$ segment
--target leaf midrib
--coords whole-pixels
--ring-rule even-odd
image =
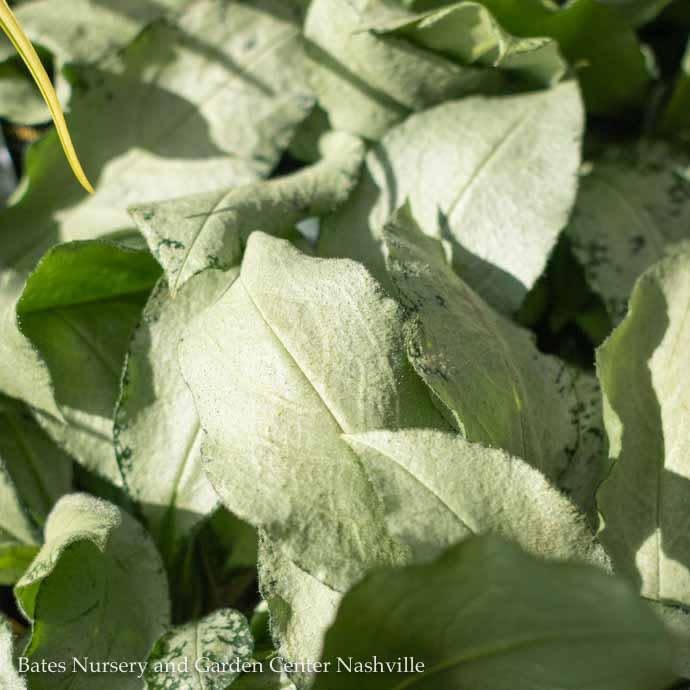
[[[242,278],[242,273],[237,279],[240,281],[245,292],[260,317],[273,336],[276,341],[294,364],[297,370],[317,396],[321,402],[323,407],[335,423],[340,433],[343,434],[353,433],[354,430],[347,429],[339,419],[331,408],[328,402],[307,374],[306,369],[301,366],[295,355],[288,348],[270,322],[251,293],[249,287]],[[342,445],[346,446],[345,442],[341,440]],[[347,447],[351,453],[355,453]]]
[[[510,374],[511,382],[519,386],[522,401],[526,410],[532,407],[528,405],[529,397],[527,393],[527,387],[522,377],[520,368],[515,365],[511,357],[511,350],[506,342],[501,328],[492,318],[488,318],[478,297],[470,287],[463,284],[464,291],[466,296],[466,303],[470,308],[487,333],[491,334],[497,343],[500,356],[506,371]],[[531,423],[525,417],[522,411],[518,409],[516,404],[517,417],[520,429],[520,450],[514,454],[526,459],[531,454],[530,450],[537,450],[538,446],[532,449],[527,437],[534,435]],[[544,455],[540,452],[541,457],[540,470],[545,462]],[[515,385],[513,385],[513,395],[515,395]],[[528,433],[527,426],[530,430]]]
[[[619,200],[620,206],[627,212],[634,223],[643,233],[645,237],[652,239],[656,256],[662,256],[667,242],[660,227],[656,223],[652,217],[648,215],[644,215],[640,208],[636,207],[628,198],[624,191],[619,188],[606,174],[598,173],[595,179],[606,188]]]
[[[507,128],[497,143],[493,145],[489,151],[480,162],[449,206],[446,215],[449,220],[467,194],[474,186],[509,142],[510,142],[534,113],[538,110],[537,106],[531,106]]]
[[[170,508],[175,508],[179,493],[179,489],[185,469],[189,463],[192,456],[192,452],[202,431],[201,423],[197,415],[193,427],[193,431],[188,435],[188,439],[182,455],[182,460],[174,477],[170,500]]]
[[[489,659],[493,657],[504,655],[526,648],[559,641],[576,642],[574,641],[610,638],[620,639],[621,632],[612,632],[602,633],[598,628],[594,630],[562,633],[553,633],[503,642],[472,649],[437,664],[421,674],[409,676],[391,690],[406,690],[415,686],[420,683],[426,683],[430,676],[439,674],[462,665]],[[656,639],[657,635],[653,633],[631,633],[623,631],[624,636],[644,639],[649,638]]]
[[[479,530],[471,526],[466,518],[460,515],[452,508],[448,504],[433,488],[423,481],[408,468],[392,455],[378,447],[369,443],[360,436],[353,436],[356,442],[370,449],[376,453],[389,460],[396,466],[400,468],[426,491],[430,494],[472,534],[477,535]]]
[[[97,358],[110,375],[116,380],[119,380],[121,370],[117,363],[111,361],[107,354],[91,337],[85,330],[78,325],[61,310],[54,310],[55,316],[71,329]]]
[[[101,304],[105,305],[125,299],[137,297],[144,298],[150,293],[151,287],[142,288],[138,286],[136,289],[128,290],[124,290],[115,294],[99,297],[80,299],[74,301],[58,304],[58,303],[35,309],[22,310],[19,308],[21,301],[21,297],[17,305],[16,313],[19,317],[36,315],[48,313],[53,313],[62,310],[89,305]],[[151,281],[152,287],[156,281]]]

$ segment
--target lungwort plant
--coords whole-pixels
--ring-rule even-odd
[[[19,0],[10,7],[0,0],[0,24],[12,41],[0,45],[0,112],[5,138],[22,179],[0,213],[0,681],[1,690],[480,690],[667,690],[690,687],[690,101],[688,55],[690,8],[686,0],[110,0]],[[59,103],[68,111],[72,141]]]

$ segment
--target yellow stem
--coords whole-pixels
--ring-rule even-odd
[[[72,141],[64,116],[62,109],[50,80],[33,46],[6,1],[0,0],[0,27],[7,35],[28,68],[41,93],[48,107],[56,127],[57,133],[69,164],[75,176],[86,191],[93,194],[93,189],[83,170]]]

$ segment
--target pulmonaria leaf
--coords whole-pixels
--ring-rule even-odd
[[[346,201],[357,181],[364,154],[364,144],[358,139],[345,133],[328,133],[320,140],[321,161],[288,176],[218,191],[161,202],[130,207],[130,213],[165,271],[172,296],[192,276],[207,268],[227,269],[239,264],[249,234],[256,229],[285,237],[298,222],[308,217],[321,216],[333,211]]]
[[[24,65],[18,59],[11,59],[0,62],[0,116],[11,122],[29,126],[40,125],[50,120],[50,115],[46,105],[35,85],[27,75]],[[55,77],[55,88],[57,96],[61,103],[65,104],[65,82],[63,77],[60,75]]]
[[[188,328],[180,349],[183,374],[192,391],[206,436],[202,449],[206,471],[221,500],[235,514],[268,533],[300,567],[334,588],[346,588],[374,564],[398,561],[401,549],[387,536],[378,502],[356,456],[340,435],[382,428],[446,426],[406,359],[401,338],[402,312],[361,266],[353,262],[316,259],[302,255],[287,242],[258,232],[250,236],[239,279]]]
[[[532,85],[551,86],[559,81],[566,73],[567,65],[560,55],[557,43],[551,38],[518,38],[504,31],[486,6],[473,2],[455,2],[438,9],[419,14],[393,13],[391,18],[371,26],[370,30],[383,36],[398,36],[406,39],[421,47],[442,55],[462,65],[472,65],[501,69],[520,77]]]
[[[434,399],[455,428],[469,440],[504,449],[528,462],[556,483],[568,471],[570,462],[578,463],[575,451],[580,431],[577,424],[580,411],[574,392],[574,376],[561,361],[539,352],[532,335],[493,310],[453,270],[447,261],[441,242],[423,235],[406,205],[394,215],[384,231],[390,277],[401,302],[408,310],[410,318],[406,334],[407,353],[414,368],[434,393]],[[600,467],[591,467],[590,493],[594,492],[605,458],[602,452]]]
[[[56,93],[64,108],[69,105],[73,89],[68,79],[75,73],[64,66],[95,64],[129,45],[146,26],[164,17],[171,22],[177,13],[194,0],[118,0],[116,7],[96,0],[72,0],[69,14],[50,0],[27,0],[14,9],[17,19],[33,42],[46,52],[45,57],[51,58]],[[25,73],[13,59],[13,51],[0,44],[0,115],[13,121],[27,125],[41,124],[51,119],[48,108]]]
[[[385,276],[382,242],[382,228],[392,213],[408,198],[414,214],[426,234],[445,237],[455,244],[454,265],[464,279],[499,310],[514,311],[542,272],[575,200],[583,124],[583,112],[579,92],[574,82],[567,82],[547,91],[503,97],[474,97],[444,104],[413,116],[390,132],[368,155],[361,181],[348,203],[324,222],[319,250],[326,256],[349,256],[365,263],[377,277]],[[539,203],[525,204],[524,199],[539,199]]]
[[[90,662],[145,662],[151,648],[167,626],[170,619],[166,577],[160,558],[152,542],[141,526],[131,517],[111,504],[84,494],[73,494],[63,498],[57,503],[46,524],[45,543],[31,567],[16,586],[15,591],[21,610],[32,622],[31,639],[24,654],[29,661],[81,659],[87,655]],[[27,673],[31,688],[51,690],[68,686],[76,690],[96,690],[102,687],[102,675],[76,672],[69,663],[65,674]],[[141,690],[142,682],[135,672],[117,675],[118,690]],[[88,654],[84,653],[84,643],[89,640]]]
[[[664,687],[674,681],[673,654],[668,633],[652,611],[625,584],[588,565],[544,562],[493,536],[473,538],[449,549],[436,562],[399,569],[390,569],[370,575],[348,593],[327,636],[323,660],[338,669],[338,656],[352,664],[370,662],[374,657],[385,664],[407,658],[425,665],[419,674],[407,672],[349,673],[340,665],[340,673],[320,674],[313,690],[350,690],[354,683],[363,690],[418,687],[433,689],[490,687],[496,690],[533,690],[537,687],[558,687],[567,690],[644,690]]]
[[[190,326],[180,348],[183,373],[192,390],[206,436],[202,449],[207,474],[226,507],[265,533],[260,555],[261,588],[271,607],[273,633],[289,658],[318,658],[322,633],[331,621],[338,598],[356,580],[375,564],[398,562],[405,554],[387,533],[380,503],[357,457],[340,435],[382,428],[447,427],[406,360],[402,340],[402,312],[362,267],[352,262],[315,259],[302,255],[287,242],[259,233],[251,234],[239,279]],[[237,412],[229,417],[224,412],[227,408]]]
[[[550,37],[557,41],[561,51],[577,74],[589,112],[600,114],[611,114],[627,108],[641,107],[652,77],[647,58],[634,29],[616,9],[607,6],[599,0],[573,0],[560,6],[556,3],[539,0],[478,0],[491,11],[504,29],[517,36],[528,37]]]
[[[97,238],[133,225],[126,211],[129,205],[215,190],[221,187],[250,182],[269,173],[292,137],[293,131],[312,105],[302,78],[303,57],[299,26],[290,7],[277,0],[260,0],[252,4],[219,0],[195,0],[174,26],[159,22],[145,31],[125,50],[95,67],[80,68],[75,74],[75,82],[90,85],[85,94],[74,94],[71,105],[71,121],[83,160],[98,182],[96,194],[86,199],[72,178],[61,156],[55,135],[49,135],[31,148],[27,161],[28,174],[20,201],[0,214],[0,391],[22,400],[55,416],[60,416],[51,389],[50,373],[17,328],[14,306],[27,276],[44,253],[58,242]]]
[[[465,418],[464,430],[470,439],[506,447],[535,465],[541,457],[543,465],[595,523],[592,497],[607,465],[592,398],[599,391],[588,376],[582,381],[553,359],[539,353],[529,335],[491,310],[444,263],[442,253],[435,262],[433,250],[441,245],[412,227],[406,227],[409,245],[391,248],[390,261],[400,282],[404,305],[416,298],[420,318],[430,328],[408,331],[408,344],[431,350],[442,340],[443,349],[437,349],[438,367],[422,366],[423,354],[410,358],[421,376],[439,396],[452,388],[456,406],[439,405],[456,425]],[[494,529],[542,555],[606,561],[582,515],[539,474],[517,458],[435,431],[374,431],[373,425],[367,433],[344,436],[360,457],[382,503],[388,532],[407,548],[406,559],[428,557],[472,531]],[[287,659],[318,660],[323,632],[332,621],[344,588],[314,576],[290,559],[282,545],[263,539],[259,558],[262,592],[271,609],[272,632]],[[487,495],[481,487],[494,487],[503,476],[506,488]],[[446,366],[447,379],[435,375],[439,366]],[[500,496],[500,506],[491,507],[491,495]]]
[[[413,561],[428,560],[437,556],[447,547],[471,535],[494,533],[515,542],[534,555],[556,559],[586,561],[606,565],[607,560],[581,512],[537,471],[521,460],[502,451],[470,443],[458,436],[432,430],[405,430],[401,431],[377,431],[345,437],[360,457],[377,492],[382,498],[390,533],[400,542],[411,547]]]
[[[145,678],[147,690],[226,690],[240,674],[235,670],[219,670],[251,660],[254,644],[247,620],[241,613],[230,609],[221,609],[200,620],[176,627],[163,635],[156,643],[149,656]],[[189,670],[170,672],[169,668]]]
[[[505,32],[518,39],[551,39],[558,44],[560,51],[577,73],[589,111],[599,114],[611,114],[630,107],[641,107],[651,80],[649,61],[633,27],[617,8],[608,6],[600,0],[573,0],[563,5],[539,0],[477,0],[476,4],[485,8]],[[390,92],[383,77],[384,67],[376,68],[377,62],[394,63],[389,46],[376,46],[359,39],[357,33],[366,27],[368,22],[357,19],[366,13],[389,15],[386,4],[378,0],[357,0],[346,21],[344,11],[328,25],[329,9],[323,0],[313,4],[323,10],[310,33],[309,14],[306,34],[319,45],[320,69],[326,66],[332,72],[329,85],[324,75],[317,89],[320,99],[328,97],[334,110],[337,106],[337,87],[347,87],[364,104]],[[416,12],[441,11],[459,3],[446,0],[422,0],[399,3]],[[399,59],[397,72],[416,80],[415,65]],[[450,41],[456,46],[468,40],[466,31],[473,25],[468,24],[463,32],[452,32]],[[363,55],[373,54],[375,49],[378,60],[367,61]],[[386,130],[396,119],[389,114]],[[373,117],[378,112],[368,105]],[[360,90],[367,98],[359,97]],[[349,116],[350,122],[357,113]],[[365,78],[358,82],[357,76]]]
[[[625,316],[630,293],[636,280],[641,273],[664,255],[671,244],[690,237],[690,179],[686,176],[690,166],[690,156],[664,142],[643,140],[632,146],[609,146],[593,164],[592,170],[581,179],[577,202],[567,233],[576,256],[583,265],[588,283],[602,297],[612,319],[617,323]]]
[[[101,3],[96,0],[73,0],[71,7],[74,14],[68,14],[50,0],[29,0],[18,5],[14,13],[31,40],[50,51],[59,67],[66,63],[91,64],[127,46],[148,24],[182,9],[195,0],[118,0],[116,6]]]
[[[690,535],[686,527],[690,514],[690,440],[687,431],[690,420],[690,384],[688,380],[687,347],[690,337],[690,243],[679,244],[670,255],[653,266],[639,278],[633,291],[628,314],[597,353],[597,366],[604,396],[604,418],[612,457],[615,461],[609,476],[598,491],[597,501],[604,520],[604,528],[600,536],[618,572],[632,580],[645,597],[663,602],[690,605]]]
[[[678,77],[671,97],[662,114],[660,123],[662,131],[666,134],[674,136],[686,141],[690,141],[690,42],[689,40],[681,65],[680,73]]]
[[[139,506],[142,514],[165,559],[169,563],[181,541],[197,523],[216,509],[218,499],[202,470],[201,444],[202,432],[192,396],[183,379],[178,364],[177,351],[180,335],[201,309],[209,305],[227,288],[237,274],[237,270],[230,274],[209,270],[187,282],[173,300],[165,280],[161,278],[149,299],[130,343],[122,381],[122,391],[116,410],[114,435],[116,452],[127,492]]]
[[[259,578],[262,597],[268,604],[270,615],[270,632],[282,657],[297,662],[315,662],[321,657],[324,635],[333,622],[345,591],[330,587],[298,566],[278,543],[262,538],[259,542]],[[290,677],[298,688],[309,688],[313,681],[313,674],[295,673]]]
[[[26,684],[24,680],[17,672],[14,665],[13,652],[14,646],[12,632],[8,623],[0,615],[0,686],[5,690],[26,690]]]
[[[56,501],[71,490],[72,474],[72,460],[50,440],[37,424],[28,408],[16,401],[0,396],[0,503],[2,507],[0,514],[0,584],[14,584],[21,576],[37,553],[41,540],[41,530],[47,516]]]
[[[479,67],[460,65],[400,38],[377,36],[367,30],[386,5],[380,0],[356,0],[352,2],[337,0],[311,0],[304,27],[310,61],[310,79],[320,104],[327,112],[334,128],[351,132],[376,141],[392,126],[400,122],[410,113],[449,99],[497,87],[501,82],[500,75]]]
[[[95,240],[60,244],[47,253],[27,281],[17,308],[22,331],[50,371],[54,393],[63,417],[62,421],[39,411],[37,418],[50,435],[80,463],[116,484],[121,483],[112,444],[113,413],[119,392],[122,369],[130,337],[150,290],[160,274],[160,269],[148,252],[132,250],[116,243]]]

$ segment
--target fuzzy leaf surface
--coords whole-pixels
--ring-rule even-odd
[[[5,690],[26,690],[26,684],[24,680],[17,672],[14,665],[13,638],[11,628],[4,618],[0,616],[0,686]]]
[[[332,587],[345,588],[375,564],[399,560],[400,549],[386,534],[379,503],[356,456],[340,435],[380,428],[446,426],[406,359],[401,336],[402,314],[399,306],[387,297],[365,269],[353,262],[308,258],[286,242],[261,233],[251,233],[239,277],[221,298],[195,320],[183,339],[180,352],[184,377],[192,390],[206,436],[202,451],[206,460],[205,469],[222,502],[236,515],[269,533],[303,569]]]
[[[233,273],[224,274],[218,271],[207,271],[187,282],[173,300],[164,277],[157,283],[146,305],[130,342],[123,378],[122,389],[115,416],[114,439],[119,464],[127,492],[139,505],[148,527],[166,559],[171,556],[180,540],[185,537],[196,524],[216,508],[219,500],[203,472],[201,451],[202,431],[192,396],[180,372],[177,353],[180,336],[199,311],[211,304],[239,272],[235,268]]]
[[[337,0],[312,0],[305,21],[305,33],[310,64],[310,80],[320,104],[328,113],[332,126],[373,140],[379,139],[388,129],[401,121],[411,112],[423,109],[451,98],[455,98],[500,84],[500,76],[478,67],[459,65],[448,59],[396,37],[382,37],[370,32],[371,24],[387,6],[380,0],[356,0],[352,2]]]
[[[450,240],[455,246],[454,263],[464,280],[501,311],[515,311],[544,269],[548,257],[575,201],[584,113],[576,84],[566,81],[551,90],[529,94],[495,97],[473,97],[447,103],[413,116],[394,129],[368,154],[361,182],[346,205],[325,221],[319,249],[326,256],[348,256],[364,262],[377,277],[385,276],[382,242],[382,228],[392,213],[409,198],[413,214],[426,234]],[[524,205],[524,199],[539,200],[533,204]]]
[[[503,28],[515,36],[528,37],[549,37],[557,41],[559,48],[577,75],[589,111],[598,114],[612,114],[628,108],[641,106],[652,77],[644,51],[634,29],[615,8],[609,7],[599,0],[573,0],[561,6],[555,3],[538,0],[480,0],[481,4],[491,11]]]
[[[690,536],[686,528],[690,514],[690,440],[687,431],[690,420],[690,384],[687,363],[687,346],[690,340],[690,243],[679,244],[670,255],[653,266],[638,279],[632,295],[628,314],[597,353],[597,368],[604,396],[604,419],[609,439],[610,455],[615,461],[609,476],[598,491],[597,500],[605,525],[601,538],[618,572],[633,581],[645,597],[653,600],[690,606]]]
[[[207,268],[226,269],[239,264],[249,233],[258,230],[285,237],[298,222],[308,217],[318,217],[333,211],[346,201],[357,181],[364,154],[364,145],[359,139],[345,133],[329,133],[320,141],[321,160],[313,165],[287,176],[209,193],[132,207],[130,213],[165,271],[172,296],[193,275]]]
[[[485,6],[474,2],[456,2],[439,9],[409,16],[396,17],[372,26],[371,30],[378,34],[402,37],[421,47],[445,56],[462,65],[472,65],[502,69],[519,76],[532,85],[551,86],[559,81],[565,74],[567,66],[560,54],[557,43],[550,38],[521,38],[510,35],[503,29]]]
[[[15,588],[15,592],[22,611],[33,624],[31,637],[24,655],[33,661],[48,660],[69,660],[86,656],[92,661],[145,661],[154,642],[160,637],[170,620],[167,583],[161,560],[152,542],[139,523],[114,505],[84,494],[72,494],[61,498],[48,518],[43,548]],[[52,690],[68,686],[74,690],[97,690],[102,687],[102,676],[73,672],[70,663],[66,674],[28,673],[31,690]],[[141,690],[143,683],[133,674],[118,674],[118,690]]]
[[[607,148],[599,159],[594,161],[592,171],[581,179],[577,202],[567,232],[577,257],[584,267],[588,283],[602,297],[612,319],[617,323],[625,316],[629,297],[636,280],[645,270],[662,257],[673,243],[690,238],[690,178],[686,177],[690,169],[690,157],[684,152],[665,143],[644,140],[633,146],[612,146]]]
[[[608,559],[595,540],[583,514],[539,473],[524,462],[501,451],[469,443],[459,437],[438,431],[413,429],[397,431],[376,431],[344,437],[360,458],[377,493],[382,498],[388,532],[409,549],[408,561],[430,560],[449,545],[470,535],[490,532],[510,538],[540,557],[591,562],[605,569],[609,567]],[[276,543],[263,538],[260,543],[259,568],[262,591],[271,611],[271,630],[285,658],[318,661],[323,642],[323,634],[332,623],[344,592],[327,586],[297,566]],[[297,685],[307,684],[309,679],[304,673]]]
[[[525,462],[502,451],[470,443],[458,436],[431,430],[371,431],[346,437],[361,459],[378,494],[382,497],[390,533],[402,543],[411,547],[413,561],[429,560],[437,556],[449,546],[471,535],[493,533],[515,542],[535,556],[606,564],[604,552],[594,541],[593,533],[576,507],[545,479],[543,475]]]
[[[60,64],[69,63],[87,64],[96,62],[105,56],[125,47],[149,24],[165,15],[181,9],[192,0],[119,0],[111,6],[94,0],[73,0],[69,15],[51,0],[31,0],[18,6],[15,14],[31,40],[50,51]]]
[[[447,260],[441,242],[422,234],[406,205],[394,215],[384,231],[391,279],[401,301],[408,309],[410,317],[406,334],[408,357],[418,373],[435,394],[435,400],[458,431],[469,440],[500,448],[527,461],[556,483],[568,471],[577,447],[579,406],[575,397],[573,376],[562,361],[539,352],[532,335],[495,311],[454,272]]]
[[[350,690],[355,682],[363,690],[422,687],[429,690],[489,687],[499,690],[533,690],[537,687],[558,687],[564,690],[645,690],[670,684],[674,677],[672,643],[661,621],[627,585],[589,565],[544,562],[493,536],[470,539],[447,550],[439,559],[431,563],[381,571],[367,577],[346,595],[335,623],[327,635],[323,660],[335,663],[338,656],[369,662],[375,654],[383,662],[411,656],[426,665],[423,673],[334,673],[318,675],[314,690]]]
[[[287,659],[306,662],[319,660],[323,649],[324,635],[335,619],[339,605],[345,592],[328,586],[298,566],[281,547],[278,543],[262,538],[259,543],[259,578],[262,596],[269,606],[271,633],[280,654]],[[301,673],[293,675],[293,680],[298,688],[309,687],[314,675]]]

